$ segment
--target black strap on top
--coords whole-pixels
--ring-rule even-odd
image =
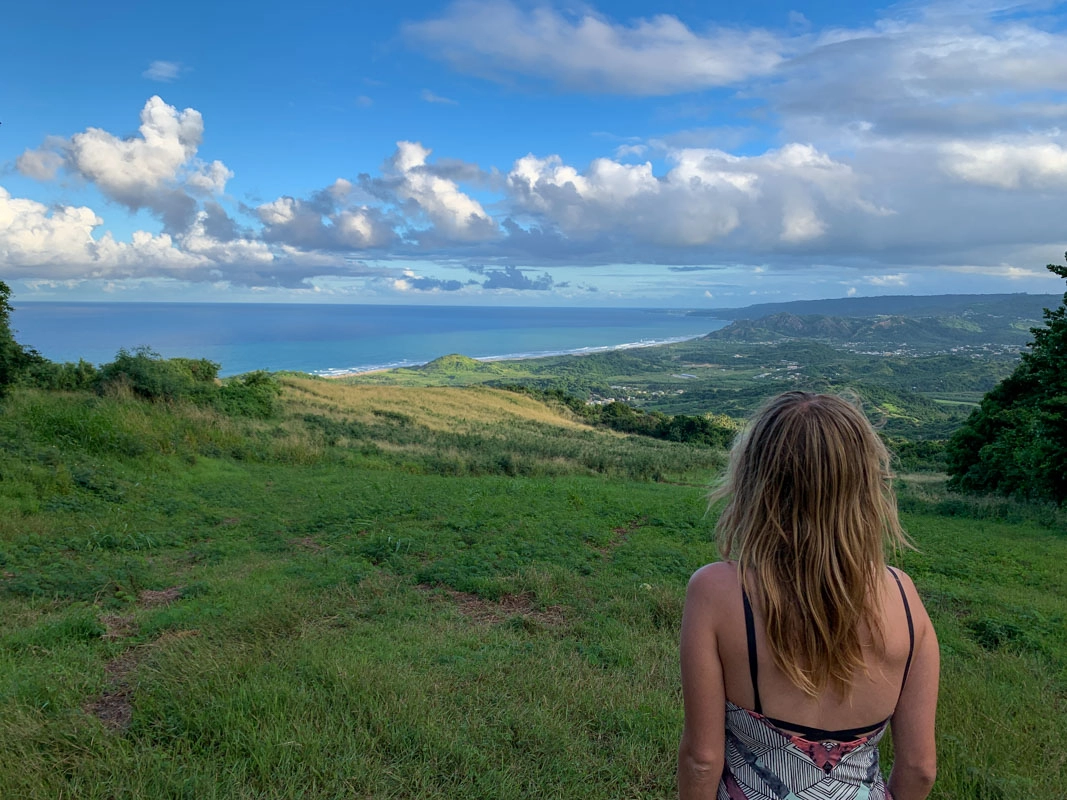
[[[784,728],[797,733],[810,741],[823,741],[827,740],[848,741],[873,732],[888,722],[888,718],[870,725],[833,731],[805,726],[765,716],[767,720],[777,727]],[[741,587],[748,649],[749,668],[754,697],[754,711],[762,716],[762,708],[758,685],[758,665],[754,617],[751,605],[743,586]],[[897,583],[903,601],[909,632],[909,650],[901,685],[901,694],[909,674],[914,648],[914,623],[907,597],[899,576],[893,568],[888,568]]]
[[[907,621],[909,636],[909,651],[901,684],[901,693],[902,693],[908,677],[913,656],[915,640],[913,619],[908,600],[903,585],[897,572],[891,568],[888,568],[897,583],[902,599],[905,611]]]
[[[754,710],[758,713],[762,713],[762,709],[758,686],[758,667],[755,630],[752,608],[747,594],[742,586],[742,593],[748,650],[748,655],[750,674],[754,695]]]

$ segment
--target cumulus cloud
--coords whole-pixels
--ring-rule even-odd
[[[194,192],[209,195],[219,195],[223,193],[227,182],[234,177],[234,173],[220,161],[216,160],[209,164],[198,162],[189,170],[185,180],[186,185]]]
[[[347,201],[353,190],[353,183],[339,178],[334,184],[306,199],[284,196],[255,208],[255,214],[263,225],[262,237],[267,241],[282,243],[295,247],[316,250],[350,251],[383,248],[398,240],[393,228],[394,223],[382,209],[365,205],[348,205]]]
[[[432,151],[417,142],[399,141],[396,151],[383,167],[385,184],[399,202],[424,215],[433,225],[435,232],[448,239],[464,242],[491,240],[498,235],[497,226],[478,201],[461,191],[455,181],[440,174],[426,162]]]
[[[189,107],[180,112],[157,96],[152,96],[141,110],[139,136],[122,139],[104,130],[91,127],[66,139],[52,137],[38,150],[25,152],[16,164],[23,174],[40,179],[52,177],[60,164],[69,172],[96,185],[105,196],[135,211],[146,208],[157,214],[170,232],[179,232],[193,223],[198,204],[190,194],[220,194],[233,174],[220,160],[206,164],[195,158],[203,137],[203,119],[198,111]]]
[[[641,95],[661,95],[733,84],[754,75],[770,73],[782,60],[783,40],[767,31],[714,28],[701,32],[693,31],[674,16],[658,15],[623,25],[587,10],[569,16],[543,5],[527,10],[505,0],[459,0],[437,18],[409,24],[404,30],[409,39],[461,70],[495,78],[504,73],[550,80],[578,89]]]
[[[172,82],[176,80],[184,69],[179,62],[160,60],[152,61],[149,66],[142,74],[143,77],[153,81],[164,82]]]
[[[207,266],[207,259],[181,251],[169,234],[154,235],[141,231],[134,232],[130,243],[116,241],[109,233],[97,239],[92,234],[104,222],[92,209],[82,206],[62,206],[51,208],[31,200],[11,197],[9,192],[0,186],[0,262],[15,276],[51,279],[129,277],[144,269],[162,270],[171,274],[180,274],[191,268]]]
[[[1052,141],[1034,141],[1016,143],[995,141],[989,142],[951,142],[941,147],[941,166],[949,175],[970,183],[1005,189],[1017,189],[1025,185],[1040,188],[1067,187],[1067,149]]]
[[[558,156],[540,158],[530,155],[517,160],[508,177],[508,187],[517,205],[531,215],[556,227],[568,237],[581,238],[609,234],[621,240],[662,247],[687,248],[711,245],[736,233],[753,247],[770,248],[779,243],[796,244],[820,238],[827,229],[824,212],[856,212],[879,215],[892,213],[862,197],[860,181],[850,167],[807,145],[792,144],[759,156],[738,157],[719,150],[691,148],[672,151],[666,155],[673,166],[665,175],[655,176],[651,163],[632,165],[603,158],[594,160],[584,172],[564,164]]]
[[[34,179],[45,181],[54,179],[58,171],[63,165],[64,161],[63,156],[53,150],[31,150],[27,149],[16,161],[16,167],[21,174]]]

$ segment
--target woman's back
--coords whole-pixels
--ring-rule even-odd
[[[896,764],[888,785],[894,800],[920,800],[928,794],[935,770],[933,727],[939,665],[936,639],[925,611],[908,576],[885,566],[883,546],[905,541],[897,519],[885,447],[859,410],[840,398],[791,391],[765,405],[733,450],[726,482],[717,495],[730,498],[717,526],[722,561],[699,569],[690,582],[682,624],[681,653],[685,724],[679,755],[679,786],[682,797],[728,800],[888,798],[879,768],[877,744],[891,722]]]
[[[907,612],[895,578],[886,570],[878,604],[883,626],[881,638],[861,624],[860,638],[863,643],[864,670],[857,672],[848,697],[830,689],[815,698],[807,695],[779,670],[771,657],[758,600],[751,600],[758,687],[752,686],[749,641],[743,604],[743,594],[737,578],[736,563],[720,562],[704,569],[722,570],[726,576],[722,586],[725,596],[717,598],[724,615],[717,632],[718,650],[723,669],[726,698],[737,705],[779,720],[787,720],[801,726],[826,730],[859,728],[889,718],[895,709],[903,684],[905,666],[912,651]],[[754,696],[757,687],[762,702],[757,704]]]

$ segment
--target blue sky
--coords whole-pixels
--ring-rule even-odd
[[[464,0],[460,2],[357,3],[20,4],[6,11],[0,43],[0,271],[17,298],[477,304],[719,306],[819,297],[956,292],[1061,292],[1062,285],[1042,268],[1067,250],[1062,209],[1067,191],[1067,38],[1060,4],[971,1],[898,5],[686,2],[586,4]]]

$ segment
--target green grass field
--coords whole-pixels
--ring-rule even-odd
[[[111,397],[18,391],[0,406],[0,794],[5,798],[653,798],[674,796],[674,759],[682,716],[676,646],[684,587],[693,569],[714,558],[703,488],[724,463],[721,452],[590,429],[529,397],[486,389],[398,389],[287,379],[282,417],[265,421],[236,420],[211,411]],[[946,497],[936,478],[923,477],[904,489],[904,523],[919,549],[898,561],[915,579],[939,631],[944,657],[936,798],[1063,797],[1067,767],[1061,732],[1067,725],[1067,541],[1054,511]]]

